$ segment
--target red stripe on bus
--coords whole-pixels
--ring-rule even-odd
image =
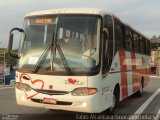
[[[128,91],[127,76],[127,71],[126,73],[127,69],[126,62],[126,58],[125,51],[119,51],[120,64],[121,74],[121,85],[122,99],[126,98],[128,95]]]
[[[132,82],[133,88],[133,92],[136,92],[138,88],[137,87],[138,83],[137,85],[137,81],[138,77],[137,79],[138,75],[137,77],[136,64],[136,54],[135,53],[131,53],[132,69]]]

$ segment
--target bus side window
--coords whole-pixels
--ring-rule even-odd
[[[133,50],[134,50],[133,42],[133,38],[131,29],[127,27],[125,29],[125,34],[126,42],[125,40],[126,44],[126,50],[130,50],[128,51]]]
[[[146,40],[146,44],[147,50],[146,48],[147,55],[148,55],[152,54],[150,52],[151,47],[150,49],[150,41],[148,40]]]
[[[142,37],[140,37],[140,52],[143,54],[145,54],[145,39]]]
[[[125,43],[124,38],[124,26],[123,25],[119,20],[115,19],[114,20],[115,34],[115,54],[117,50],[124,49],[125,47],[124,41]]]
[[[144,41],[145,51],[146,56],[147,54],[147,41],[144,37]]]
[[[148,51],[148,55],[151,55],[151,44],[149,40],[148,41],[149,48]]]
[[[137,34],[133,32],[133,35],[134,47],[135,52],[140,52],[140,43],[138,34]]]
[[[104,18],[103,29],[103,63],[102,72],[103,74],[109,71],[110,68],[112,63],[113,53],[113,21],[112,16],[108,15],[107,14]]]

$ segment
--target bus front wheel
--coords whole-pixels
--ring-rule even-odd
[[[114,114],[115,108],[115,107],[119,102],[120,93],[120,89],[119,85],[116,85],[116,86],[113,93],[113,100],[112,105],[107,111],[108,114]]]

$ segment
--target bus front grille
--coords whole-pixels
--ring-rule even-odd
[[[71,93],[67,91],[60,91],[50,90],[46,90],[36,89],[32,89],[39,93],[50,95],[63,95]]]

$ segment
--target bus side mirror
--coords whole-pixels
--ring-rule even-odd
[[[16,31],[23,33],[22,32],[24,33],[24,30],[19,28],[13,28],[10,32],[9,36],[8,49],[9,55],[12,57],[20,59],[18,58],[20,58],[17,53],[16,55],[14,52],[14,54],[10,51],[12,51],[13,43],[14,34],[11,32]]]
[[[10,33],[9,37],[8,50],[11,51],[12,49],[13,44],[13,40],[14,34],[12,33]]]

